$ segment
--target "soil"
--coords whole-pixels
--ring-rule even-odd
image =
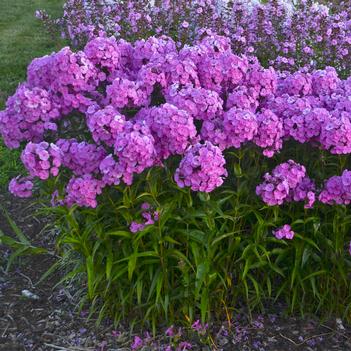
[[[11,217],[35,246],[47,248],[52,254],[19,257],[7,273],[6,268],[11,252],[4,246],[0,247],[0,351],[51,351],[56,350],[83,351],[95,350],[99,351],[130,350],[135,336],[127,332],[128,328],[120,328],[116,331],[108,320],[97,327],[94,320],[87,320],[86,311],[78,312],[77,302],[71,292],[70,287],[60,285],[56,286],[60,279],[60,273],[56,273],[48,279],[38,284],[41,277],[57,259],[54,253],[54,233],[43,231],[46,222],[33,216],[34,210],[32,201],[15,199],[6,195],[0,195],[0,202],[7,210]],[[201,337],[194,332],[185,331],[181,340],[190,342],[193,350],[288,351],[292,350],[323,351],[337,350],[342,351],[351,350],[351,327],[341,320],[333,319],[323,324],[313,316],[306,319],[291,317],[285,317],[278,311],[272,311],[272,314],[256,315],[250,323],[246,317],[238,315],[230,326],[226,323],[210,327],[208,331],[214,342],[206,344],[200,341]],[[144,350],[163,350],[167,340],[164,327],[155,338],[139,334],[144,340]],[[14,234],[4,215],[0,212],[0,230],[8,235]]]

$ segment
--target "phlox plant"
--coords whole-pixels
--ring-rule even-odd
[[[279,300],[285,301],[290,311],[350,314],[350,262],[348,248],[351,215],[347,208],[351,198],[349,155],[351,151],[351,80],[341,79],[333,67],[311,72],[280,73],[271,67],[265,69],[255,57],[233,54],[228,37],[212,35],[180,49],[169,36],[153,37],[133,43],[120,39],[100,37],[90,40],[82,50],[75,52],[68,47],[33,61],[28,68],[27,79],[8,100],[4,111],[0,111],[0,132],[7,147],[22,149],[21,159],[28,173],[11,181],[9,188],[15,196],[26,197],[38,191],[45,205],[43,211],[52,214],[59,233],[57,244],[64,256],[71,257],[73,267],[65,279],[82,279],[86,294],[82,301],[99,313],[99,320],[108,314],[117,323],[125,318],[152,323],[154,330],[159,321],[192,320],[200,317],[203,322],[222,317],[225,310],[229,319],[238,305],[244,304],[251,310]]]
[[[44,207],[43,212],[54,215],[56,228],[60,233],[57,243],[64,257],[70,256],[69,269],[64,279],[75,280],[77,285],[85,287],[81,306],[91,306],[91,313],[97,312],[100,320],[106,316],[112,317],[116,324],[125,319],[137,324],[141,322],[151,325],[155,332],[160,323],[185,322],[199,318],[205,321],[212,321],[235,317],[236,308],[244,305],[249,311],[262,310],[278,301],[287,305],[287,312],[305,314],[313,311],[325,317],[335,313],[348,319],[350,304],[350,285],[348,277],[350,269],[348,246],[351,217],[346,205],[328,206],[318,203],[311,209],[304,209],[301,203],[289,202],[281,206],[265,206],[253,193],[255,186],[260,180],[257,169],[271,168],[272,160],[268,160],[254,149],[246,149],[238,154],[233,152],[227,155],[227,162],[231,164],[229,170],[229,181],[209,194],[179,188],[170,169],[154,168],[136,179],[131,187],[119,185],[100,196],[99,204],[94,210],[76,207]],[[316,169],[315,176],[324,166],[324,161],[318,160],[319,152],[300,147],[296,153],[301,153],[301,158],[314,157],[315,161],[307,163]],[[277,233],[287,222],[290,226],[293,238]],[[338,157],[328,159],[329,172],[335,172],[333,164]],[[46,186],[46,192],[54,187],[52,179]],[[141,225],[135,230],[126,224],[133,223]],[[146,224],[148,215],[152,214],[151,224]]]
[[[111,35],[133,41],[152,35],[164,34],[172,37],[178,45],[192,44],[204,33],[213,32],[230,37],[231,46],[236,53],[256,56],[265,67],[272,66],[280,70],[294,71],[302,67],[309,71],[327,66],[334,66],[345,78],[350,74],[351,50],[350,24],[351,18],[349,3],[344,1],[323,4],[310,0],[286,1],[281,0],[251,1],[198,0],[194,1],[174,0],[139,1],[129,0],[67,0],[64,5],[64,15],[58,19],[51,19],[48,13],[40,11],[36,14],[51,31],[56,30],[63,36],[70,39],[73,44],[80,47],[89,39],[95,36]]]

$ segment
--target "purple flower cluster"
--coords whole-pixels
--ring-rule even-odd
[[[167,99],[168,102],[178,107],[179,109],[187,111],[194,119],[204,120],[204,121],[213,119],[216,115],[221,115],[221,111],[223,111],[223,102],[218,93],[214,91],[201,88],[194,88],[191,84],[182,88],[181,88],[179,84],[173,84],[166,93]]]
[[[132,184],[134,173],[140,174],[147,168],[152,167],[155,163],[157,156],[154,139],[148,126],[145,122],[127,123],[123,132],[117,136],[114,146],[114,153],[118,158],[118,162],[117,166],[120,170],[123,177],[123,181],[128,185]]]
[[[281,95],[285,93],[291,96],[299,96],[301,97],[313,94],[312,93],[312,78],[311,74],[307,74],[299,71],[286,76],[284,80],[279,83],[281,84],[277,87]]]
[[[143,341],[139,336],[135,336],[133,342],[131,346],[131,350],[136,350],[140,349],[143,345]]]
[[[275,152],[279,151],[282,147],[282,140],[284,135],[283,126],[281,119],[269,109],[263,109],[257,116],[258,129],[260,132],[256,134],[253,140],[255,144],[264,149],[263,154],[268,157],[272,157]]]
[[[315,199],[314,190],[314,184],[307,176],[305,167],[291,160],[288,161],[279,165],[273,169],[272,174],[266,173],[264,177],[265,181],[261,184],[257,186],[256,191],[257,195],[260,196],[265,203],[270,206],[281,205],[285,202],[294,200],[295,201],[307,201],[305,207],[308,208],[312,207]]]
[[[284,139],[291,138],[301,143],[309,142],[318,145],[322,148],[329,151],[334,154],[347,154],[351,152],[351,100],[349,99],[350,93],[348,85],[348,81],[343,81],[337,77],[336,71],[328,66],[325,71],[316,71],[311,74],[301,72],[297,74],[289,75],[282,75],[278,81],[278,88],[274,96],[271,95],[263,105],[277,115],[283,124],[284,132]]]
[[[134,81],[124,78],[117,77],[113,80],[112,84],[107,87],[106,92],[108,104],[110,104],[115,108],[119,109],[127,107],[136,107],[147,106],[149,103],[149,96],[145,87],[143,83],[139,81]]]
[[[263,4],[259,2],[210,0],[192,2],[181,0],[174,2],[167,0],[151,2],[147,1],[119,0],[100,1],[92,0],[66,0],[64,7],[64,16],[58,20],[48,20],[49,16],[43,10],[38,15],[50,27],[59,24],[60,30],[76,44],[82,44],[93,37],[111,35],[128,39],[142,39],[150,35],[162,34],[171,36],[180,44],[192,44],[204,34],[215,32],[229,36],[227,41],[217,41],[216,50],[221,51],[230,46],[239,53],[257,56],[262,63],[272,65],[275,69],[293,71],[302,67],[306,70],[312,70],[330,65],[336,67],[339,72],[350,74],[351,38],[349,34],[351,26],[351,11],[346,1],[336,4],[320,5],[314,2],[305,0],[297,2],[270,0]],[[144,46],[144,51],[140,50],[139,61],[147,60],[150,52],[166,53],[153,48],[153,41],[141,41],[140,46]]]
[[[138,78],[144,81],[149,87],[149,92],[158,83],[161,87],[166,88],[174,84],[186,85],[191,84],[195,87],[199,87],[200,85],[198,73],[199,68],[192,59],[186,57],[182,57],[181,53],[176,52],[172,52],[163,56],[155,55],[148,64],[144,65],[139,71]]]
[[[347,112],[342,111],[337,114],[334,114],[323,124],[320,137],[320,141],[325,149],[330,150],[331,153],[338,154],[347,154],[351,153],[351,114]]]
[[[39,142],[43,140],[45,131],[56,131],[57,127],[55,121],[60,115],[59,106],[54,102],[52,97],[48,91],[37,87],[31,88],[25,84],[21,84],[14,95],[8,99],[5,111],[0,112],[0,129],[6,145],[11,148],[19,148],[21,141],[30,141]]]
[[[102,70],[106,69],[108,73],[112,73],[120,67],[121,56],[116,39],[113,37],[107,38],[98,37],[90,41],[89,41],[85,47],[84,51],[88,59],[95,65]]]
[[[155,222],[159,220],[159,215],[158,211],[155,211],[149,203],[143,203],[141,206],[142,212],[141,214],[142,218],[142,222],[132,221],[130,225],[130,230],[133,234],[134,233],[141,231],[147,226],[149,225],[153,225]]]
[[[319,200],[323,203],[331,205],[338,204],[343,204],[347,205],[351,203],[351,171],[345,169],[341,176],[333,176],[326,181],[322,190],[319,196]]]
[[[272,67],[265,69],[257,62],[256,64],[252,64],[248,73],[247,78],[247,83],[248,87],[252,88],[255,95],[256,94],[262,98],[271,96],[276,92],[278,83],[278,79],[277,75],[275,71]]]
[[[62,165],[72,171],[74,175],[80,176],[86,174],[92,174],[98,172],[100,163],[106,156],[106,152],[101,146],[97,146],[86,142],[79,142],[75,139],[59,139],[56,143],[62,153]]]
[[[278,239],[280,240],[285,238],[290,240],[293,239],[295,234],[290,225],[286,224],[285,225],[279,228],[273,232],[274,236]]]
[[[32,181],[32,177],[21,177],[17,176],[17,177],[12,179],[9,184],[9,189],[10,193],[18,197],[23,198],[28,198],[32,196],[32,192],[33,188],[34,185]]]
[[[201,84],[204,88],[215,91],[218,93],[225,91],[229,92],[237,87],[244,82],[249,69],[249,63],[247,58],[235,55],[230,50],[222,52],[211,54],[204,52],[200,55],[197,61]]]
[[[147,348],[151,350],[170,351],[188,351],[193,349],[193,345],[190,342],[181,340],[183,335],[182,327],[176,331],[174,325],[168,327],[164,334],[170,339],[166,344],[155,342],[153,340],[148,332],[144,332],[144,336],[135,335],[131,346],[131,350],[139,350]]]
[[[19,147],[21,142],[28,142],[21,157],[30,175],[44,179],[58,175],[59,168],[71,170],[75,187],[92,182],[91,195],[98,195],[103,187],[124,183],[131,186],[134,176],[151,167],[159,166],[174,154],[183,157],[174,175],[179,186],[189,186],[192,190],[209,192],[220,186],[227,175],[223,153],[230,148],[240,148],[249,143],[260,148],[265,156],[271,157],[282,149],[285,140],[293,139],[301,143],[308,142],[336,154],[351,153],[351,80],[341,80],[332,68],[314,72],[278,73],[271,68],[265,69],[253,57],[237,56],[232,52],[229,38],[214,35],[203,37],[196,45],[178,49],[173,40],[165,36],[138,41],[134,44],[111,38],[95,38],[86,45],[84,50],[74,53],[68,48],[33,61],[28,68],[28,81],[20,86],[14,96],[8,99],[6,110],[0,113],[0,132],[9,147]],[[285,165],[277,167],[258,188],[258,192],[268,205],[281,204],[287,201],[306,201],[306,206],[311,207],[315,199],[315,186],[306,176],[304,168],[289,162]],[[70,204],[76,199],[82,205],[96,202],[79,200],[80,195],[67,194]],[[45,140],[55,141],[50,145]]]
[[[200,134],[202,139],[205,140],[209,141],[213,144],[216,145],[222,150],[226,149],[228,147],[227,132],[224,128],[223,123],[223,119],[221,118],[216,118],[216,119],[203,122]]]
[[[176,108],[176,106],[166,103],[160,106],[145,110],[141,110],[136,119],[144,120],[149,127],[155,142],[155,146],[157,154],[161,159],[167,159],[169,156],[178,154],[182,155],[189,145],[195,141],[197,131],[192,118],[191,115],[184,110]]]
[[[224,130],[227,136],[227,145],[232,146],[239,149],[244,142],[252,141],[258,130],[258,125],[257,120],[255,114],[248,110],[244,110],[233,107],[228,111],[224,113],[223,118],[223,124]]]
[[[102,160],[99,166],[101,175],[102,176],[102,180],[105,185],[116,185],[120,184],[122,176],[123,176],[123,170],[121,166],[116,161],[113,155],[109,154],[107,157]]]
[[[141,39],[136,41],[134,45],[134,56],[133,65],[134,69],[139,70],[143,66],[149,63],[157,57],[162,57],[168,54],[173,53],[177,51],[175,42],[169,37],[165,36],[158,37],[150,37],[146,39]]]
[[[110,105],[109,105],[102,109],[97,108],[94,106],[90,106],[87,111],[87,125],[91,133],[93,138],[96,143],[104,143],[109,146],[113,146],[115,141],[118,134],[122,132],[125,124],[126,120],[125,116],[120,113]]]
[[[301,182],[299,182],[293,192],[292,191],[288,200],[291,201],[299,202],[301,201],[305,201],[305,206],[303,207],[307,208],[305,209],[312,208],[316,200],[316,187],[314,181],[307,177],[304,177]]]
[[[202,324],[200,320],[196,320],[191,326],[191,328],[199,334],[201,335],[205,335],[208,329],[208,324]]]
[[[42,58],[36,59],[28,66],[28,84],[32,87],[39,87],[47,90],[52,94],[53,98],[60,106],[63,113],[66,114],[75,109],[85,112],[91,101],[85,94],[94,92],[100,81],[106,80],[106,74],[98,70],[93,63],[89,60],[84,52],[73,53],[67,46],[58,52]]]
[[[96,198],[102,191],[103,185],[102,181],[94,178],[89,174],[86,174],[81,177],[72,177],[67,185],[66,189],[66,193],[65,204],[69,207],[74,205],[90,207],[94,208],[97,206],[97,202]]]
[[[205,142],[205,144],[197,144],[191,147],[186,151],[185,155],[175,173],[174,179],[180,188],[185,186],[190,187],[194,191],[210,192],[221,185],[223,182],[223,178],[227,176],[227,172],[224,166],[226,162],[220,149],[209,142]]]
[[[50,144],[46,142],[41,142],[37,144],[30,142],[26,146],[21,155],[21,160],[31,176],[40,178],[42,180],[48,179],[50,175],[57,176],[59,172],[59,169],[62,163],[62,157],[63,155],[61,149],[56,145],[52,143]]]
[[[254,88],[250,88],[244,85],[240,85],[242,86],[239,86],[229,93],[227,99],[226,104],[226,108],[229,109],[233,107],[235,107],[250,111],[255,112],[257,108],[259,105],[259,103],[257,99],[257,93]]]

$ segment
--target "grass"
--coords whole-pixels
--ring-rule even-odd
[[[33,58],[45,55],[62,47],[63,43],[53,39],[46,31],[41,23],[35,16],[36,9],[46,9],[51,15],[59,15],[62,10],[63,0],[0,0],[0,7],[1,11],[0,24],[0,110],[4,109],[6,100],[8,96],[14,93],[19,83],[26,79],[26,68]],[[4,189],[7,185],[9,179],[22,171],[22,168],[19,159],[19,152],[8,150],[0,140],[0,190]]]

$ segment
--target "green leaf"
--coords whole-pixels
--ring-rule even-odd
[[[0,244],[5,245],[16,251],[11,253],[10,258],[9,256],[6,271],[8,272],[12,265],[15,259],[19,257],[20,256],[33,254],[35,255],[40,254],[44,254],[48,252],[47,249],[39,247],[35,247],[29,244],[17,241],[11,237],[9,236],[4,235],[4,234],[0,229]]]
[[[163,274],[161,271],[159,275],[158,275],[156,287],[156,303],[159,303],[161,295],[161,292],[163,284]]]
[[[193,266],[190,262],[188,258],[182,253],[178,250],[174,249],[169,249],[168,251],[168,255],[176,257],[181,260],[185,263],[194,271],[195,271],[194,267]]]
[[[116,231],[110,231],[106,232],[106,236],[115,236],[124,237],[130,239],[132,238],[132,233],[127,231],[118,230]]]
[[[15,234],[17,236],[21,243],[25,244],[28,246],[30,246],[31,245],[29,240],[28,239],[23,233],[21,230],[11,218],[5,208],[3,208],[0,204],[0,209],[1,209],[8,222]]]
[[[138,279],[137,282],[137,288],[136,286],[137,294],[137,300],[138,304],[141,304],[141,300],[143,288],[143,281],[142,279]]]
[[[295,237],[296,237],[306,242],[317,249],[320,253],[321,252],[320,248],[318,246],[312,239],[305,237],[304,237],[299,234],[295,233]]]
[[[301,280],[303,281],[308,280],[313,277],[319,276],[320,275],[325,274],[328,272],[325,270],[321,270],[314,272],[310,274]]]
[[[213,246],[217,243],[223,240],[224,239],[225,239],[241,232],[242,231],[232,231],[234,232],[227,233],[215,238],[212,242],[211,245],[212,246]],[[240,241],[240,237],[237,237],[236,239],[235,237],[235,241]]]
[[[109,281],[110,280],[111,274],[113,263],[113,253],[110,247],[107,248],[108,252],[106,260],[106,277]]]
[[[206,236],[204,232],[199,230],[191,230],[187,231],[182,232],[189,237],[189,239],[193,240],[201,244],[205,244],[206,242]]]
[[[243,173],[241,167],[239,163],[235,163],[234,166],[234,170],[235,176],[239,178],[243,176]]]
[[[158,278],[161,273],[161,268],[159,268],[153,276],[151,284],[149,290],[148,298],[147,301],[150,301],[151,297],[155,290],[157,282],[158,282]]]
[[[170,243],[174,244],[181,245],[181,243],[175,240],[171,237],[167,235],[164,237],[163,236],[163,240]]]
[[[23,255],[27,249],[26,247],[20,247],[14,252],[13,252],[7,260],[6,272],[8,273],[15,259],[19,256]]]
[[[135,253],[130,256],[129,255],[128,262],[128,279],[131,281],[133,273],[136,267],[137,259],[137,254]]]
[[[95,280],[94,273],[94,265],[92,256],[88,256],[86,259],[87,276],[88,290],[88,295],[91,300],[94,296],[94,278]]]
[[[202,262],[197,266],[196,279],[195,285],[196,287],[196,291],[195,295],[198,295],[205,280],[207,276],[209,268],[209,264],[208,261],[204,261],[206,262]]]
[[[200,308],[201,312],[201,318],[203,324],[206,320],[206,316],[209,311],[209,300],[208,291],[209,290],[205,289],[202,291],[201,298]]]
[[[41,283],[46,279],[52,274],[58,270],[60,270],[59,269],[63,263],[61,262],[62,258],[59,258],[55,263],[51,265],[47,271],[43,274],[42,275],[39,280],[35,283],[35,285],[39,285]]]

